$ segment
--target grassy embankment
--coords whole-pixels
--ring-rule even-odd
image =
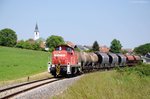
[[[107,71],[93,73],[86,75],[83,77],[73,85],[70,87],[69,88],[69,89],[58,96],[54,97],[54,99],[56,98],[57,99],[150,99],[150,65],[142,65],[135,67],[131,68],[127,68],[116,70],[105,72]]]
[[[25,78],[32,75],[43,72],[47,71],[47,65],[49,54],[48,52],[36,51],[23,49],[13,48],[4,47],[0,46],[0,82],[2,82],[8,80],[12,80],[25,77]]]

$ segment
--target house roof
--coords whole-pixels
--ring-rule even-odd
[[[75,46],[75,44],[70,41],[66,41],[66,44],[71,47],[74,48]]]

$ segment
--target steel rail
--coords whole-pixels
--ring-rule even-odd
[[[53,77],[49,78],[47,78],[38,80],[30,81],[32,82],[27,82],[16,85],[9,87],[1,89],[0,88],[0,92],[4,92],[4,91],[16,88],[22,86],[34,83],[46,80],[55,78]]]
[[[32,87],[26,88],[22,90],[16,92],[2,97],[0,97],[0,99],[7,99],[17,95],[28,91],[39,87],[53,82],[64,79],[65,78],[58,78],[56,79],[42,83],[37,85],[33,85]],[[12,89],[17,88],[31,84],[32,84],[46,80],[49,80],[53,78],[54,77],[50,78],[39,80],[26,83],[14,86],[7,88],[1,90],[1,92],[4,92]]]

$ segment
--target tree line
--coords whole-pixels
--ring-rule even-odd
[[[37,50],[41,50],[45,51],[45,50],[42,46],[41,48],[41,44],[42,44],[50,49],[49,50],[49,51],[53,51],[56,46],[61,44],[65,44],[65,43],[64,39],[60,36],[54,36],[56,35],[49,36],[46,40],[46,42],[45,42],[40,38],[37,40],[30,39],[26,40],[22,40],[18,41],[17,39],[17,35],[15,31],[11,29],[7,28],[0,30],[0,46],[15,47],[25,49]]]
[[[120,49],[122,49],[122,46],[119,40],[115,39],[113,40],[112,40],[110,48],[110,52],[115,53],[121,53],[126,54],[127,52],[125,49],[124,51]],[[139,45],[139,46],[134,48],[133,53],[133,54],[144,55],[148,53],[150,53],[150,43],[145,43],[147,44]],[[92,49],[94,51],[99,51],[99,46],[97,41],[96,40],[93,44]]]
[[[36,41],[32,39],[25,40],[25,41],[23,40],[17,41],[17,35],[15,31],[11,29],[7,28],[4,29],[0,30],[0,46],[15,47],[24,49],[39,50],[45,50],[39,45],[43,42],[42,41],[41,39],[36,40]],[[64,37],[53,35],[51,36],[50,36],[46,39],[46,43],[45,41],[47,47],[48,47],[50,52],[52,52],[56,46],[60,45],[61,44],[65,44],[65,42],[63,38]],[[110,52],[115,53],[126,53],[126,52],[121,50],[122,46],[120,41],[116,39],[115,39],[113,40],[112,41],[110,47]],[[150,43],[146,43],[146,44],[141,45],[137,47],[134,49],[134,53],[142,55],[144,55],[149,52],[150,52]],[[99,45],[97,41],[96,40],[93,44],[92,49],[89,50],[89,52],[94,51],[99,51]]]
[[[115,39],[113,40],[112,40],[110,48],[110,52],[115,53],[121,53],[121,50],[122,46],[119,40]],[[99,51],[99,47],[100,49],[98,42],[96,40],[93,44],[91,52],[92,51]]]

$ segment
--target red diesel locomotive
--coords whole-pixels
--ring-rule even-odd
[[[78,59],[77,54],[72,47],[70,47],[66,45],[61,45],[57,47],[56,47],[54,51],[52,53],[52,63],[53,64],[49,63],[49,67],[48,70],[51,74],[55,76],[59,75],[63,75],[70,74],[77,72],[77,68],[81,67],[80,66],[79,64],[78,66]]]
[[[85,71],[89,71],[101,69],[107,68],[106,69],[112,68],[116,66],[121,66],[119,67],[126,66],[132,66],[136,64],[141,61],[141,57],[136,55],[126,55],[120,54],[108,53],[104,53],[98,52],[100,51],[90,53],[82,52],[78,52],[74,50],[75,49],[67,45],[60,45],[59,47],[58,45],[52,53],[52,62],[49,62],[48,65],[48,71],[54,76],[63,75],[63,76],[76,74],[79,73],[83,73]]]

